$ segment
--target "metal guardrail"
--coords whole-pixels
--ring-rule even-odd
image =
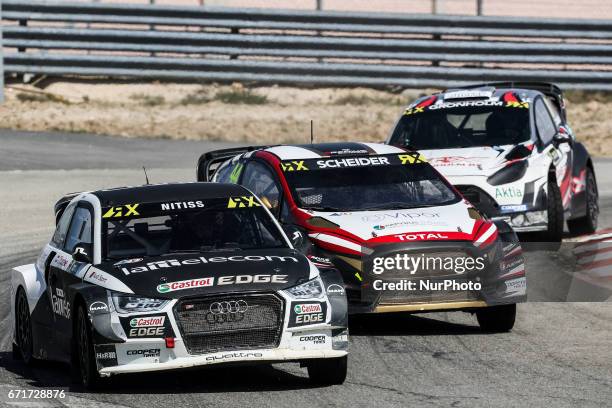
[[[215,81],[251,81],[265,83],[289,83],[348,86],[446,87],[474,82],[502,80],[516,81],[543,80],[555,82],[566,88],[602,90],[612,90],[612,24],[606,20],[537,19],[525,18],[359,13],[257,9],[244,9],[97,3],[73,3],[50,1],[2,0],[3,37],[5,71],[9,74],[34,74],[148,78]]]

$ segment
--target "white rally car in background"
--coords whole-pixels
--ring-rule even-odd
[[[577,141],[567,122],[562,92],[557,86],[544,83],[499,83],[478,85],[462,89],[454,89],[423,97],[410,104],[398,121],[386,143],[419,150],[468,200],[491,218],[505,220],[518,232],[534,232],[529,239],[555,243],[560,242],[563,232],[563,222],[567,221],[570,232],[576,234],[593,232],[597,228],[598,208],[598,192],[592,160],[584,146]]]

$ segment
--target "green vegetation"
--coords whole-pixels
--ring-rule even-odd
[[[155,106],[159,106],[165,104],[165,99],[163,96],[155,95],[149,95],[140,93],[138,94],[134,94],[130,95],[130,99],[138,102],[142,105],[151,107]]]

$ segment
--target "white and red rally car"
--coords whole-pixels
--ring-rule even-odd
[[[507,331],[513,326],[515,315],[515,304],[526,297],[526,281],[521,249],[515,234],[504,221],[494,222],[486,218],[460,195],[419,153],[388,145],[369,143],[323,143],[306,145],[241,148],[204,153],[198,164],[198,181],[237,182],[256,194],[285,227],[293,240],[304,236],[303,245],[297,245],[325,274],[325,268],[334,266],[342,272],[351,313],[445,310],[467,310],[476,313],[484,330]],[[426,259],[446,259],[449,264],[406,268],[406,263]],[[482,269],[467,271],[459,264],[466,258],[483,258]],[[478,283],[480,288],[466,286],[469,282]],[[457,283],[456,287],[438,287]]]

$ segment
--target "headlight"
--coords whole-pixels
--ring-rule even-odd
[[[516,181],[523,177],[528,167],[528,163],[525,159],[511,164],[503,168],[492,175],[486,181],[491,185],[495,186],[510,183]]]
[[[165,299],[160,299],[136,296],[119,293],[112,293],[112,299],[116,310],[120,313],[149,312],[158,311],[164,308],[170,301]]]
[[[296,299],[318,298],[322,296],[323,292],[323,286],[321,282],[319,277],[316,278],[304,283],[285,290],[290,296]]]

